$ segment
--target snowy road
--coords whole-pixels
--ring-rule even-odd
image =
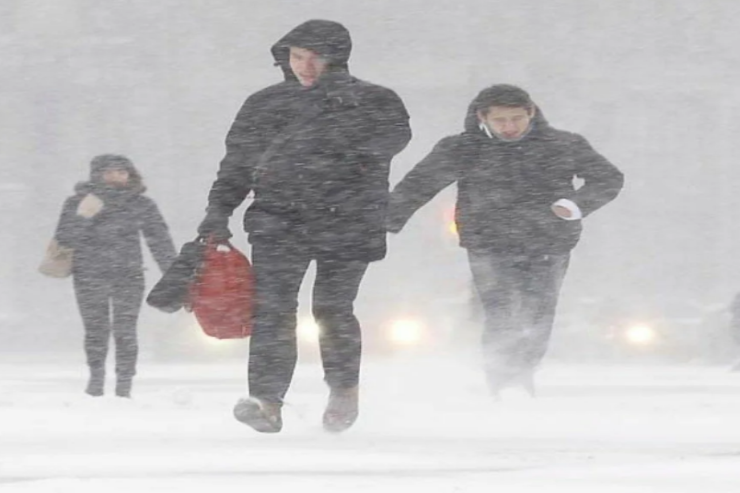
[[[142,362],[134,400],[126,401],[110,397],[95,399],[83,395],[84,370],[75,364],[0,364],[0,492],[191,492],[242,492],[265,486],[270,492],[331,491],[509,492],[740,492],[740,376],[717,368],[549,366],[540,374],[540,395],[535,401],[509,396],[499,403],[482,394],[483,381],[472,363],[452,359],[400,357],[383,361],[369,361],[364,370],[361,418],[355,428],[340,437],[324,434],[319,425],[326,394],[317,365],[301,364],[284,413],[284,433],[272,436],[259,435],[231,418],[231,407],[244,388],[244,364],[182,365]]]

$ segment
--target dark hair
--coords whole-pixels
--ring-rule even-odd
[[[290,47],[296,47],[310,50],[324,58],[328,61],[327,71],[348,71],[348,62],[352,48],[352,42],[350,34],[346,27],[339,23],[334,21],[318,19],[314,19],[305,22],[294,28],[271,48],[277,66],[281,66],[290,80],[295,78],[289,65],[289,55]]]
[[[130,159],[126,156],[113,154],[104,154],[96,156],[91,160],[90,167],[90,181],[93,183],[101,183],[103,180],[103,174],[106,170],[113,169],[118,169],[127,171],[129,175],[128,184],[128,188],[139,190],[145,190],[142,177]]]
[[[505,84],[499,84],[488,87],[479,93],[474,102],[474,108],[476,112],[487,113],[491,107],[497,106],[513,108],[517,108],[521,107],[529,110],[533,108],[534,104],[529,94],[525,91],[517,86]]]

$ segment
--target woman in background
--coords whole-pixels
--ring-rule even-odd
[[[95,157],[91,162],[89,181],[76,184],[75,195],[65,201],[55,235],[58,245],[74,249],[72,273],[76,298],[85,329],[84,347],[90,372],[90,378],[85,392],[92,396],[103,396],[105,383],[106,361],[111,331],[115,342],[116,396],[130,397],[138,354],[137,333],[137,322],[145,290],[140,232],[142,233],[155,260],[163,272],[168,268],[176,254],[168,228],[155,202],[144,195],[146,189],[138,171],[127,157],[107,154]]]

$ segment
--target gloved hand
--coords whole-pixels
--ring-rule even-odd
[[[93,217],[99,213],[102,209],[104,205],[103,201],[98,197],[90,192],[82,199],[78,205],[76,212],[79,216],[89,219]]]
[[[216,241],[222,241],[227,240],[232,237],[231,233],[228,226],[229,221],[228,217],[216,212],[208,212],[204,219],[198,227],[198,234],[204,237],[211,237]]]

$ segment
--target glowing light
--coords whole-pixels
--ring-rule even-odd
[[[456,236],[458,235],[458,228],[457,224],[455,220],[456,210],[454,206],[450,208],[445,210],[443,215],[445,223],[447,226],[447,230],[451,235]]]
[[[225,339],[220,339],[207,335],[202,329],[197,320],[195,320],[193,329],[197,335],[198,339],[204,344],[208,346],[215,347],[223,347],[227,346],[229,341]]]
[[[318,342],[320,332],[320,328],[312,317],[308,317],[300,321],[297,328],[297,334],[299,339],[305,342]]]
[[[408,346],[417,344],[423,339],[423,326],[421,322],[409,319],[401,319],[393,322],[390,327],[390,332],[389,336],[391,341],[395,344]]]
[[[641,346],[645,346],[653,344],[657,338],[657,334],[655,330],[648,325],[640,324],[642,325],[635,325],[628,328],[625,333],[625,337],[630,344]]]

